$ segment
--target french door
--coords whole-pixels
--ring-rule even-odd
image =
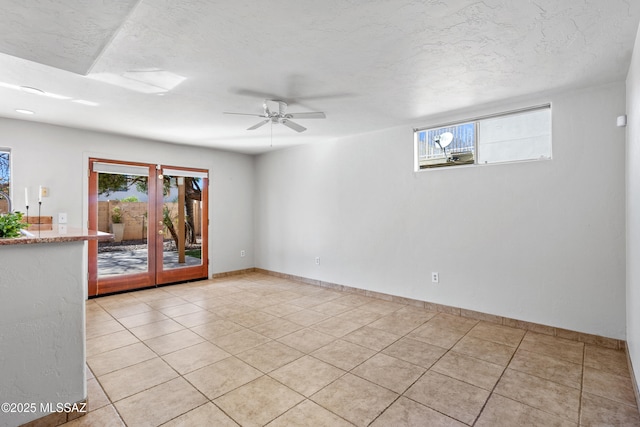
[[[94,296],[208,277],[208,171],[200,169],[89,158],[89,228],[114,233],[114,242],[89,241],[89,265],[88,296]]]

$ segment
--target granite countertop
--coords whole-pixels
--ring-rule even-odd
[[[50,243],[71,242],[75,241],[96,240],[112,240],[113,234],[92,230],[55,225],[52,230],[34,230],[30,231],[22,230],[23,236],[18,238],[0,239],[0,246],[23,244]]]

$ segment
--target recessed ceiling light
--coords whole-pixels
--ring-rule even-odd
[[[28,93],[47,97],[55,99],[64,100],[68,100],[72,97],[57,94],[43,91],[43,90],[34,87],[24,86],[18,86],[20,87],[15,87],[22,91]]]
[[[20,88],[19,86],[4,82],[1,82],[0,80],[0,87],[2,87],[15,90],[20,90]]]
[[[40,95],[44,95],[46,93],[40,89],[34,87],[24,86],[20,86],[20,89],[24,92],[32,94]]]
[[[80,104],[90,106],[98,106],[99,104],[95,102],[85,100],[75,99],[71,101]]]
[[[19,113],[29,115],[33,115],[34,113],[33,111],[24,109],[16,109],[15,111]]]
[[[71,97],[62,95],[60,95],[48,92],[44,92],[43,95],[50,98],[62,100],[67,100],[71,99]]]

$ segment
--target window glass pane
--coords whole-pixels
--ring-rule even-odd
[[[10,193],[10,181],[11,173],[10,166],[10,153],[8,150],[0,149],[0,194],[0,204],[0,213],[9,212],[10,208],[9,205],[9,200],[5,197],[9,197]]]
[[[482,164],[523,160],[546,159],[551,158],[551,115],[550,108],[543,109],[488,119],[480,120],[478,134],[478,163]]]
[[[475,123],[464,123],[458,125],[418,131],[416,136],[418,145],[419,167],[422,169],[436,167],[451,166],[474,163],[475,141]]]

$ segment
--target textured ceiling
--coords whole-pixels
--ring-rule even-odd
[[[275,148],[318,141],[400,125],[417,126],[428,116],[475,105],[545,91],[570,89],[625,79],[640,17],[640,3],[636,0],[446,0],[394,0],[252,1],[156,0],[126,1],[26,1],[0,0],[0,116],[94,129],[173,142],[214,147],[255,154]],[[279,124],[248,131],[260,118],[221,114],[225,111],[261,114],[263,97],[289,100],[291,112],[325,111],[327,120],[298,120],[309,129],[301,135]],[[19,86],[37,87],[51,96],[24,92]],[[15,109],[34,110],[32,117],[18,114]]]
[[[139,0],[97,2],[69,0],[64,1],[42,1],[4,0],[0,2],[2,9],[0,16],[0,52],[76,73],[86,74]]]

